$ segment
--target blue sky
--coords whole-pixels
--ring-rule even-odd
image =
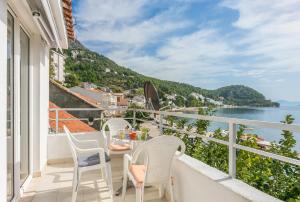
[[[252,87],[266,95],[266,97],[275,100],[284,99],[293,101],[300,100],[300,0],[165,0],[73,0],[73,7],[76,24],[76,33],[79,40],[89,48],[111,58],[119,64],[130,68],[140,73],[162,79],[184,82],[207,89],[213,89],[232,84],[242,84]]]

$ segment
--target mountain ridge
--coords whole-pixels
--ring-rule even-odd
[[[278,107],[280,103],[272,102],[271,100],[267,100],[263,94],[249,87],[242,85],[233,85],[227,86],[213,90],[208,90],[188,84],[179,82],[163,80],[143,75],[123,66],[118,65],[117,63],[101,54],[94,52],[90,50],[76,40],[76,41],[70,43],[69,49],[65,50],[64,54],[66,57],[65,65],[66,79],[66,86],[69,87],[77,85],[81,82],[92,82],[99,86],[108,86],[116,92],[121,92],[125,90],[142,88],[145,81],[150,81],[155,85],[162,100],[167,101],[166,95],[177,94],[175,104],[181,106],[197,106],[202,104],[190,96],[193,93],[197,93],[214,100],[223,102],[224,104],[241,106]]]

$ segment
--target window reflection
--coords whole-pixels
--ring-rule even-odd
[[[14,150],[13,123],[14,118],[13,115],[13,94],[14,90],[13,83],[13,77],[14,73],[13,68],[13,55],[14,39],[13,41],[14,35],[14,31],[13,29],[14,23],[12,15],[8,12],[7,19],[7,201],[11,200],[13,196],[13,183],[14,171],[13,167],[14,161]]]

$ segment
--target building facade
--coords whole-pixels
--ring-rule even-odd
[[[7,0],[0,0],[0,67],[1,71],[0,78],[0,159],[0,201],[18,201],[23,189],[26,187],[33,177],[40,175],[46,163],[47,155],[48,113],[49,87],[49,52],[50,48],[64,49],[68,47],[68,38],[74,38],[73,28],[69,18],[66,18],[66,13],[71,14],[68,8],[71,4],[71,0],[29,0],[25,1]]]
[[[53,72],[52,78],[55,79],[55,80],[63,83],[65,81],[64,64],[65,64],[64,59],[64,55],[56,51],[52,50],[50,52],[51,61],[50,62],[50,72],[53,71],[52,74]]]

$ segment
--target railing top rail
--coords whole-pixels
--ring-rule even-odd
[[[127,109],[128,108],[123,108],[119,107],[117,108],[49,108],[49,111],[116,111],[114,110],[121,111],[121,110],[126,111]]]
[[[282,130],[286,130],[300,133],[300,125],[296,124],[286,124],[278,122],[272,122],[255,120],[243,119],[224,117],[214,116],[210,116],[194,114],[189,114],[176,112],[160,111],[149,110],[139,109],[133,109],[131,108],[127,110],[134,110],[147,113],[152,113],[161,114],[167,116],[174,116],[183,118],[196,119],[206,120],[210,121],[227,123],[231,123],[245,125],[255,126],[265,128],[269,128]]]
[[[161,114],[167,116],[174,116],[183,118],[196,119],[226,123],[231,123],[245,125],[254,126],[264,128],[269,128],[283,130],[288,130],[288,131],[300,133],[300,125],[296,124],[286,124],[278,122],[273,122],[254,120],[245,119],[233,118],[226,117],[212,116],[193,114],[189,114],[177,112],[161,111],[149,110],[143,109],[129,108],[125,108],[119,107],[117,108],[49,108],[49,111],[126,111],[128,110],[149,113]]]
[[[291,131],[300,133],[300,125],[292,124],[287,124],[276,122],[270,122],[264,121],[252,120],[233,118],[213,116],[209,116],[194,114],[189,114],[177,112],[159,111],[142,109],[130,108],[123,108],[119,107],[117,108],[50,108],[49,111],[92,111],[107,111],[114,110],[125,111],[129,110],[132,111],[149,113],[162,115],[167,116],[174,116],[184,118],[205,120],[210,121],[221,122],[229,124],[240,124],[268,128]],[[267,157],[279,160],[284,162],[291,163],[296,165],[300,165],[300,160],[295,159],[287,157],[256,149],[236,144],[233,144],[231,147],[244,150],[261,155]],[[225,145],[230,146],[229,142],[211,137],[207,137],[202,135],[198,136],[199,137]],[[182,131],[178,129],[169,127],[167,126],[161,125],[160,128],[168,128],[176,131],[185,133],[186,134],[194,135],[197,133],[193,133],[186,131]],[[58,116],[54,120],[58,121]],[[97,120],[105,119],[104,117]],[[82,118],[83,121],[87,119]],[[134,117],[133,119],[139,120]]]

